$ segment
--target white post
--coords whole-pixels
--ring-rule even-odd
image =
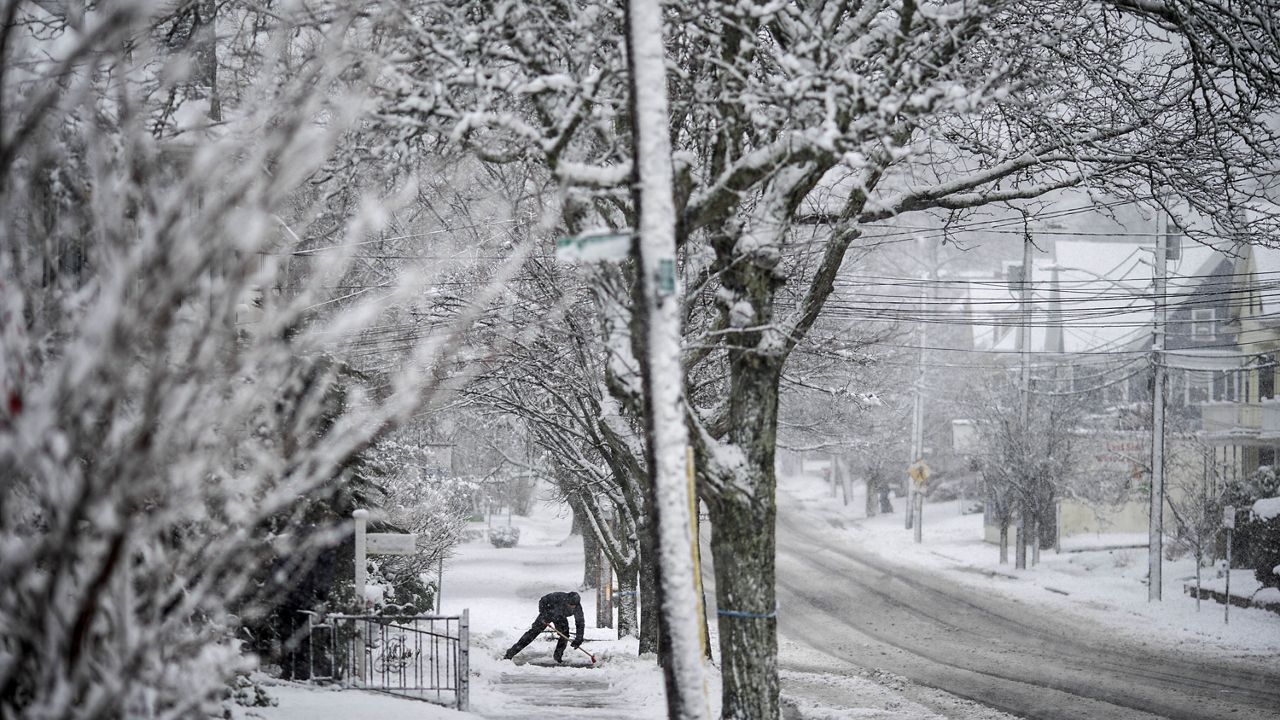
[[[1224,624],[1229,624],[1229,609],[1231,605],[1230,585],[1231,569],[1232,541],[1232,530],[1228,527],[1227,534],[1226,561],[1225,592]]]
[[[352,512],[355,528],[354,577],[354,587],[359,615],[363,614],[366,606],[365,588],[367,583],[366,572],[366,526],[369,513],[364,509],[358,509]],[[366,673],[366,627],[364,621],[356,620],[356,668],[359,680],[363,683]]]
[[[469,608],[463,608],[459,626],[459,658],[457,666],[458,675],[457,690],[458,696],[457,709],[464,712],[469,711]]]
[[[680,297],[676,274],[676,229],[662,11],[660,0],[630,0],[627,7],[627,46],[631,80],[630,108],[633,121],[633,159],[637,177],[635,197],[638,208],[638,244],[642,321],[644,345],[644,376],[652,500],[658,563],[658,593],[662,624],[670,640],[668,661],[663,668],[669,719],[702,720],[709,717],[694,572],[686,461],[687,435],[684,412]]]
[[[1225,590],[1226,599],[1224,611],[1224,624],[1229,624],[1230,592],[1230,585],[1232,550],[1232,536],[1235,525],[1235,506],[1225,506],[1223,514],[1223,524],[1226,530],[1226,567]]]
[[[924,496],[923,492],[917,491],[915,494],[915,504],[914,511],[915,515],[914,538],[914,543],[922,543],[922,534],[923,506]]]
[[[1154,295],[1155,318],[1153,332],[1152,434],[1151,447],[1151,486],[1149,515],[1148,592],[1148,601],[1161,601],[1162,594],[1163,506],[1164,502],[1165,386],[1164,352],[1166,344],[1166,273],[1167,267],[1166,240],[1167,219],[1163,229],[1158,219],[1156,229]]]

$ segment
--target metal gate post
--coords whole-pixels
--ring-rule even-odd
[[[469,707],[469,609],[463,609],[459,625],[458,660],[455,666],[458,672],[457,687],[457,709],[466,712]]]

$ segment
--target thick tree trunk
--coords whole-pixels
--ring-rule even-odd
[[[737,468],[738,475],[708,502],[712,524],[711,545],[715,569],[722,684],[722,719],[727,720],[771,720],[779,717],[779,683],[777,663],[777,628],[775,582],[776,504],[775,450],[779,367],[763,357],[746,355],[737,359],[732,375],[730,416],[734,419],[727,439],[741,450],[747,461]]]
[[[775,572],[775,511],[770,497],[767,502],[723,504],[713,525],[711,546],[715,562],[722,686],[722,717],[726,720],[746,720],[778,718],[778,697],[779,687],[776,661]]]

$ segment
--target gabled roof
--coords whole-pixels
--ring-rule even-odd
[[[1246,261],[1240,264],[1240,274],[1247,276],[1243,278],[1257,293],[1257,297],[1260,302],[1260,309],[1248,313],[1258,322],[1273,326],[1280,325],[1280,248],[1252,247],[1245,254]]]
[[[1052,241],[1050,257],[1043,253],[1032,261],[1031,351],[1036,352],[1093,353],[1132,349],[1148,344],[1154,320],[1152,241],[1137,242],[1068,237]],[[985,327],[975,328],[975,345],[986,350],[1018,352],[1017,330],[1021,322],[1019,301],[1020,285],[971,284],[972,307],[975,322]],[[1179,259],[1167,262],[1167,292],[1173,305],[1192,294],[1227,256],[1219,250],[1194,243],[1185,243]]]

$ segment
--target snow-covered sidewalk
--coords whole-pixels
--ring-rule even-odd
[[[653,657],[637,657],[638,643],[635,639],[615,640],[616,630],[595,628],[596,610],[594,592],[583,592],[583,607],[587,626],[585,647],[599,660],[594,668],[585,654],[570,649],[566,654],[566,666],[549,667],[554,644],[539,638],[512,662],[501,656],[537,615],[538,598],[551,591],[578,590],[582,579],[582,544],[580,536],[571,536],[569,518],[555,516],[555,511],[542,505],[531,518],[515,517],[514,524],[520,528],[520,542],[515,548],[497,549],[482,538],[463,544],[454,558],[445,562],[442,613],[456,614],[468,608],[471,623],[470,682],[470,712],[465,713],[424,702],[357,690],[314,687],[305,684],[275,683],[267,689],[279,702],[278,707],[245,709],[240,717],[267,720],[350,720],[375,717],[381,720],[437,720],[471,718],[501,720],[540,717],[627,720],[654,720],[667,717],[662,673]],[[713,712],[718,715],[719,699],[718,675],[709,667],[708,697]]]

